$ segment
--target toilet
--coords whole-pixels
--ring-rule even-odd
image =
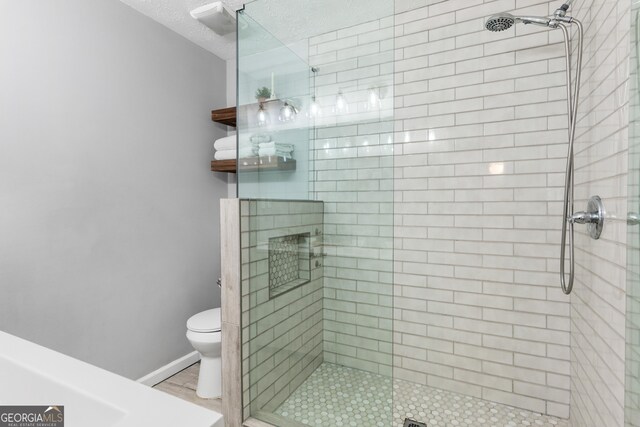
[[[187,324],[187,338],[195,350],[199,352],[201,361],[198,381],[196,393],[198,397],[205,398],[213,398],[220,397],[222,393],[221,380],[221,323],[220,308],[214,308],[196,314],[188,319]]]

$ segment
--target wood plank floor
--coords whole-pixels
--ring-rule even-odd
[[[198,362],[153,387],[158,390],[162,391],[182,399],[196,404],[220,413],[222,413],[222,402],[220,398],[210,399],[203,399],[197,396],[195,392],[197,385],[200,363]]]

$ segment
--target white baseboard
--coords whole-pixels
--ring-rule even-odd
[[[151,373],[137,380],[139,382],[145,385],[153,386],[163,381],[186,368],[199,361],[200,357],[198,351],[194,351],[190,353],[176,360],[175,360]]]

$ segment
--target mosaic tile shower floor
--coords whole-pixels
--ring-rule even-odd
[[[278,415],[312,427],[371,426],[387,427],[392,425],[391,421],[393,417],[393,427],[402,427],[404,418],[408,417],[424,422],[429,426],[457,426],[461,427],[494,426],[542,426],[567,427],[567,421],[483,400],[400,380],[391,381],[388,377],[324,362],[275,412]],[[392,402],[392,386],[395,399]]]

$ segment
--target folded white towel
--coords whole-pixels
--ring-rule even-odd
[[[214,146],[215,150],[219,151],[224,150],[235,150],[236,146],[236,135],[231,135],[217,140],[214,142]]]
[[[280,157],[287,159],[291,159],[293,158],[291,152],[287,151],[281,151],[276,149],[270,148],[266,148],[268,149],[260,149],[258,153],[260,158],[261,157],[271,157],[275,156]]]
[[[276,156],[281,157],[287,159],[291,159],[293,158],[290,152],[284,152],[277,150],[276,152]]]
[[[234,159],[238,156],[236,156],[237,152],[234,148],[233,150],[219,150],[214,153],[214,159],[217,160],[227,160]]]
[[[252,152],[252,154],[257,155],[259,148],[257,145],[249,144],[245,143],[241,143],[239,146],[239,151],[242,153],[247,153]]]
[[[274,142],[270,142],[266,143],[260,143],[259,146],[260,149],[268,149],[275,148],[276,143]]]
[[[279,151],[292,152],[294,151],[294,146],[289,144],[275,144],[275,148]]]
[[[275,147],[271,147],[273,148],[260,148],[258,153],[260,157],[267,156],[274,156],[276,155],[276,151]]]
[[[252,135],[249,140],[253,143],[266,143],[271,141],[271,135],[257,134],[256,135]]]

